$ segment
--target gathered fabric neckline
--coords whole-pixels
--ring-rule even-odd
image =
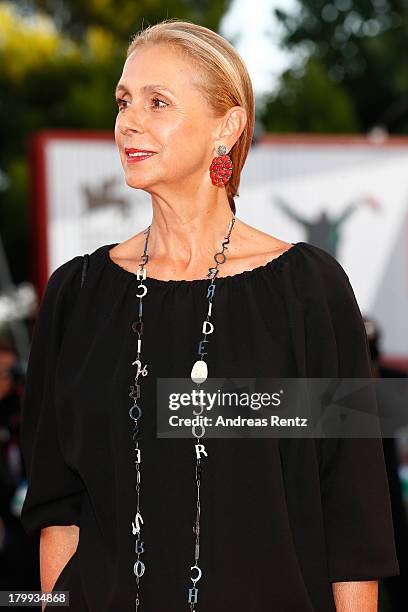
[[[266,271],[271,268],[277,267],[290,257],[293,252],[303,243],[301,242],[296,242],[288,249],[276,257],[264,264],[256,267],[250,270],[246,270],[235,274],[223,276],[217,276],[216,282],[227,282],[245,280],[251,277]],[[210,278],[196,279],[181,279],[175,280],[171,279],[167,280],[146,276],[148,283],[165,286],[188,286],[201,285],[210,281]],[[107,262],[112,270],[127,277],[136,277],[136,273],[122,267],[113,260],[110,255],[110,250],[120,243],[106,244],[103,249]]]

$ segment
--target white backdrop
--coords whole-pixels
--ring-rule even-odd
[[[236,200],[237,216],[246,222],[288,242],[310,241],[332,253],[342,265],[349,276],[362,312],[376,318],[384,331],[383,348],[390,356],[403,357],[408,355],[408,141],[374,145],[362,139],[298,138],[269,138],[252,148],[242,174],[240,196]],[[123,241],[147,226],[151,219],[150,197],[146,193],[129,188],[124,181],[123,171],[114,141],[55,136],[51,134],[45,141],[44,149],[46,198],[48,270],[49,274],[58,266],[76,255],[91,251],[103,244]],[[347,211],[349,215],[340,223],[340,216]],[[323,211],[327,216],[326,220],[318,219]]]

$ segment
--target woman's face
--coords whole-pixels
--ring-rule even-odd
[[[115,137],[124,171],[127,184],[132,187],[154,192],[157,187],[163,186],[183,190],[190,184],[193,189],[210,179],[208,168],[215,153],[214,146],[219,123],[205,99],[195,84],[199,77],[195,67],[166,45],[150,45],[133,52],[126,60],[116,92],[118,111],[115,126]],[[148,151],[154,153],[145,158],[130,157],[128,149]]]

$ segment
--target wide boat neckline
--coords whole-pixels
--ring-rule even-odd
[[[291,257],[291,253],[293,254],[298,246],[303,244],[303,242],[297,242],[295,243],[289,243],[293,245],[278,256],[273,258],[266,263],[250,270],[246,270],[235,274],[216,277],[216,282],[226,282],[234,280],[243,280],[266,271],[271,268],[278,266]],[[148,276],[146,276],[146,280],[152,284],[168,286],[173,285],[198,285],[211,282],[211,278],[193,279],[180,279],[176,280],[170,279],[166,280]],[[120,243],[112,243],[104,246],[103,249],[107,262],[112,270],[128,278],[131,277],[136,278],[136,273],[122,267],[113,260],[110,255],[110,250]]]

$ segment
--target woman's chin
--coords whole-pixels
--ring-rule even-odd
[[[149,185],[150,181],[144,176],[135,176],[135,174],[130,173],[126,173],[125,178],[127,185],[132,188],[137,189],[143,189]]]

